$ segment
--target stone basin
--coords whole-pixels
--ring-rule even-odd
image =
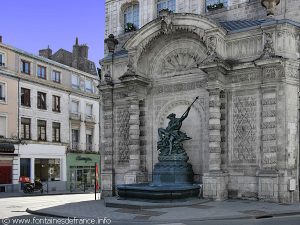
[[[198,184],[176,184],[164,185],[158,186],[160,185],[154,185],[151,183],[142,183],[138,184],[123,184],[117,186],[118,192],[119,197],[125,198],[146,199],[178,199],[194,197],[200,196],[199,195],[202,185]]]

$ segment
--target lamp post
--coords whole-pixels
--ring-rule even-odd
[[[111,60],[112,58],[111,65],[111,73],[107,73],[104,75],[104,79],[106,83],[112,87],[111,89],[111,93],[112,121],[112,144],[111,161],[112,183],[112,195],[114,195],[115,189],[115,184],[114,186],[115,181],[114,174],[114,108],[113,89],[114,84],[113,81],[113,70],[114,58],[114,54],[116,47],[119,43],[118,41],[113,34],[110,34],[104,41],[107,46],[109,53],[111,53]]]

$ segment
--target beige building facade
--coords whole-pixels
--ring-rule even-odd
[[[13,171],[7,174],[7,179],[0,184],[5,192],[20,191],[19,176],[30,177],[32,183],[39,178],[45,185],[46,191],[63,191],[70,190],[70,178],[80,179],[78,186],[82,190],[84,180],[80,174],[76,174],[77,170],[73,168],[74,174],[70,174],[70,167],[67,163],[68,154],[77,155],[86,154],[100,162],[99,155],[99,99],[97,86],[99,82],[98,76],[57,62],[48,58],[31,54],[0,42],[0,52],[4,55],[0,70],[0,85],[4,84],[0,102],[0,119],[4,118],[5,134],[2,139],[3,143],[15,143],[15,151],[11,153]],[[85,174],[91,187],[94,185],[92,167],[88,166],[89,173]],[[72,102],[75,97],[80,104],[80,108],[74,109]],[[80,123],[78,133],[74,134],[74,123]],[[1,133],[4,128],[1,124]],[[72,116],[76,114],[76,119]]]
[[[157,129],[168,124],[167,115],[174,113],[179,117],[198,95],[200,99],[193,105],[189,117],[183,122],[182,130],[193,138],[185,143],[185,147],[194,171],[194,182],[203,184],[203,197],[220,200],[230,198],[253,199],[288,203],[299,200],[299,102],[298,98],[299,86],[299,52],[300,18],[295,9],[300,6],[300,1],[281,1],[276,7],[264,9],[265,1],[179,1],[117,1],[107,0],[106,5],[106,57],[100,61],[102,65],[103,82],[100,87],[103,106],[102,116],[104,129],[101,136],[103,145],[102,158],[102,189],[104,194],[114,195],[118,184],[151,181],[153,168],[157,160],[157,152],[156,148],[158,139]]]

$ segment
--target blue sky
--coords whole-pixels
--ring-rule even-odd
[[[75,42],[76,35],[78,36],[80,44],[87,44],[89,47],[89,59],[94,61],[98,67],[99,59],[103,57],[104,35],[105,28],[104,24],[105,18],[105,0],[24,0],[3,0],[1,3],[1,14],[2,22],[0,28],[0,34],[3,38],[3,43],[16,47],[34,54],[38,55],[38,50],[45,48],[49,45],[54,52],[61,48],[72,51],[72,47]]]

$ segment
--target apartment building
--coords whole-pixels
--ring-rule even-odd
[[[99,105],[97,88],[99,77],[95,75],[55,61],[45,57],[40,50],[40,56],[36,56],[0,42],[0,50],[5,56],[5,65],[0,68],[1,80],[4,75],[17,83],[9,90],[15,94],[8,98],[17,104],[14,110],[11,106],[6,107],[15,112],[17,124],[16,136],[20,143],[12,164],[16,164],[13,180],[17,184],[19,176],[29,176],[33,182],[37,177],[46,183],[47,191],[63,191],[71,188],[92,187],[94,181],[95,165],[92,166],[90,162],[99,162]],[[75,100],[79,103],[75,113],[78,117],[74,118],[73,101]],[[73,77],[78,77],[78,86],[74,86]],[[1,106],[0,115],[7,113]],[[87,157],[91,160],[81,160]],[[76,166],[81,163],[80,169]]]

